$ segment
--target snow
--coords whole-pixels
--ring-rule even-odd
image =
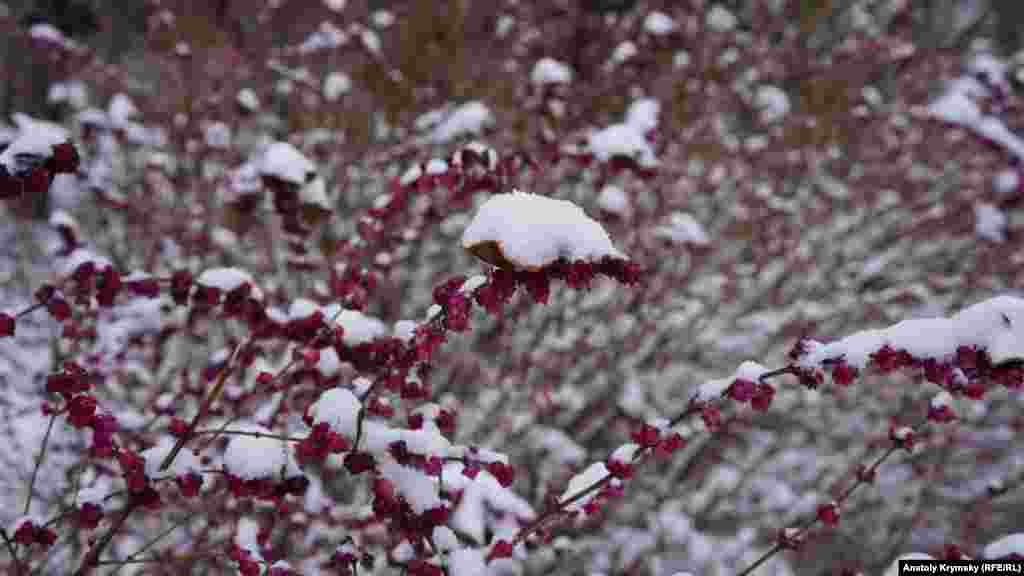
[[[487,283],[487,277],[482,275],[477,274],[470,277],[460,286],[460,292],[467,295],[471,295],[481,286]]]
[[[719,32],[727,32],[732,30],[736,27],[737,21],[736,16],[727,9],[719,4],[715,4],[707,14],[706,19],[707,26],[713,30]]]
[[[588,136],[588,147],[601,162],[606,162],[614,156],[623,156],[636,159],[642,167],[652,167],[658,164],[653,150],[641,131],[636,126],[624,124],[614,124],[603,129],[591,132]]]
[[[485,555],[481,550],[472,548],[462,548],[464,549],[455,550],[449,554],[448,571],[448,576],[485,576],[491,572],[487,565]]]
[[[118,93],[112,97],[108,105],[108,116],[112,125],[119,128],[126,128],[129,124],[139,113],[138,109],[129,97],[122,93]]]
[[[49,219],[49,225],[55,228],[67,228],[73,231],[77,231],[78,227],[77,223],[73,217],[63,210],[56,210],[51,215]]]
[[[460,548],[460,542],[456,533],[447,526],[437,526],[433,529],[431,539],[435,547],[440,551],[450,551]]]
[[[573,476],[570,480],[565,491],[560,498],[560,502],[565,503],[571,497],[610,476],[610,474],[604,462],[595,462],[582,471]],[[568,507],[569,510],[582,510],[583,506],[596,494],[596,490],[572,502]]]
[[[632,463],[636,457],[636,453],[641,449],[640,445],[633,443],[629,443],[616,447],[609,459],[624,463]]]
[[[1020,160],[1024,160],[1024,141],[1008,128],[1000,118],[985,113],[978,102],[992,95],[989,87],[973,77],[963,76],[949,83],[945,92],[928,106],[927,113],[943,121],[970,129],[980,136],[1004,148]],[[970,66],[979,66],[990,74],[996,74],[989,61],[990,57],[983,55]],[[998,85],[1006,80],[997,74],[995,78],[989,79]]]
[[[677,244],[687,243],[702,246],[708,245],[710,241],[708,236],[702,225],[689,213],[676,211],[671,214],[668,224],[657,227],[654,231],[654,235]]]
[[[324,79],[323,86],[324,97],[327,101],[332,102],[337,101],[343,95],[348,93],[351,89],[352,83],[350,77],[344,73],[335,71],[331,73]]]
[[[930,401],[930,407],[933,409],[939,409],[950,406],[953,402],[953,397],[948,391],[944,390],[934,396]]]
[[[1006,230],[1008,223],[1008,216],[996,206],[992,204],[984,202],[979,202],[974,205],[975,219],[975,233],[980,237],[998,243],[1006,240]]]
[[[250,111],[256,111],[259,107],[259,101],[254,91],[249,88],[244,88],[237,93],[236,98],[237,103],[244,108]]]
[[[216,288],[225,293],[229,292],[237,288],[246,283],[250,284],[252,288],[249,295],[261,300],[262,294],[251,274],[246,270],[240,268],[230,267],[224,267],[222,268],[213,268],[203,271],[195,280],[198,285],[210,288]]]
[[[673,67],[676,69],[682,69],[686,68],[690,65],[692,58],[688,52],[684,50],[681,50],[676,52],[673,56]]]
[[[650,98],[641,98],[634,101],[627,110],[625,120],[625,124],[636,128],[643,133],[657,128],[661,105],[656,99]]]
[[[887,328],[861,331],[829,344],[809,342],[810,350],[800,361],[803,366],[816,367],[825,359],[843,358],[847,364],[860,369],[867,367],[871,354],[885,345],[897,350],[903,349],[916,358],[931,358],[941,361],[951,361],[959,346],[976,347],[986,350],[993,363],[998,364],[1024,358],[1024,300],[1010,296],[999,296],[968,307],[950,318],[929,318],[905,320]]]
[[[1008,87],[1007,73],[1008,67],[1006,63],[999,59],[989,52],[982,52],[975,55],[969,63],[967,67],[969,71],[984,78],[986,82],[991,83],[1002,88]]]
[[[448,169],[448,165],[445,160],[438,158],[432,158],[427,164],[425,168],[425,173],[428,175],[438,175],[447,173]]]
[[[82,110],[76,114],[76,118],[79,123],[84,126],[88,125],[103,128],[107,126],[107,114],[98,108],[90,107]]]
[[[318,177],[299,189],[299,198],[301,203],[308,205],[316,206],[329,211],[334,209],[327,195],[326,188],[326,181],[322,178]]]
[[[301,471],[294,459],[293,452],[289,443],[276,438],[261,436],[232,435],[224,455],[224,464],[226,471],[243,480],[248,480],[264,478],[281,479],[300,476]],[[241,431],[268,434],[275,434],[263,426],[247,425],[236,428]]]
[[[559,259],[594,261],[606,256],[625,258],[612,244],[607,233],[598,222],[588,217],[581,208],[571,202],[514,190],[510,193],[494,195],[483,204],[463,233],[462,244],[467,250],[486,242],[494,242],[499,248],[504,258],[519,268],[540,268]]]
[[[470,101],[456,108],[434,127],[427,138],[434,143],[445,143],[462,136],[477,134],[494,123],[494,116],[490,109],[480,101]]]
[[[790,111],[791,107],[790,101],[788,95],[782,90],[776,86],[772,85],[763,85],[758,88],[754,98],[754,106],[760,110],[761,118],[768,123],[772,123],[781,119]]]
[[[675,21],[665,13],[658,11],[652,11],[645,17],[643,26],[645,31],[653,35],[661,36],[668,34],[674,30],[676,26]]]
[[[439,496],[438,481],[419,470],[401,465],[392,461],[385,461],[380,464],[380,470],[383,477],[393,482],[399,494],[405,499],[416,514],[421,514],[431,509],[436,508],[442,505],[442,501]]]
[[[1024,556],[1024,532],[1018,532],[1004,537],[987,545],[984,549],[982,556],[987,559],[996,559],[1013,554]]]
[[[695,397],[695,401],[702,402],[707,402],[713,400],[722,396],[735,380],[740,379],[746,380],[757,383],[761,376],[769,370],[758,363],[751,361],[744,361],[731,376],[724,378],[712,380],[706,382],[699,386]]]
[[[315,165],[290,143],[278,141],[270,145],[265,151],[259,165],[259,171],[261,175],[273,177],[297,185],[302,185],[312,178],[316,171]]]
[[[624,41],[616,46],[611,57],[611,62],[618,64],[623,62],[635,56],[638,52],[636,45],[631,41]]]
[[[350,439],[355,439],[357,432],[358,417],[362,406],[360,401],[350,390],[343,388],[333,388],[322,393],[318,400],[310,408],[309,413],[314,423],[327,423],[332,430]]]
[[[231,146],[231,130],[229,126],[222,122],[215,122],[206,127],[205,136],[206,142],[208,147],[222,150],[227,149]]]
[[[377,318],[371,317],[355,310],[340,310],[339,305],[333,304],[323,308],[324,317],[329,319],[337,316],[335,323],[343,328],[343,342],[349,346],[354,346],[386,335],[388,331],[387,326]]]
[[[87,249],[82,248],[78,248],[60,262],[58,268],[63,276],[70,274],[80,265],[86,262],[94,262],[95,269],[99,270],[112,265],[110,260]]]
[[[392,12],[385,10],[377,10],[371,15],[371,19],[374,25],[379,28],[387,28],[394,24],[395,20],[395,16]]]
[[[44,526],[47,522],[42,518],[31,514],[29,515],[24,515],[16,518],[10,525],[7,531],[12,537],[18,530],[23,525],[30,522],[34,526],[39,527]]]
[[[451,516],[450,527],[465,534],[480,544],[484,543],[487,526],[495,527],[494,512],[507,514],[524,521],[532,520],[537,515],[527,502],[507,488],[502,486],[487,470],[481,470],[473,480],[462,474],[464,467],[462,463],[450,462],[443,467],[442,476],[446,490],[462,491],[462,495]]]
[[[422,428],[417,430],[394,428],[373,420],[365,420],[364,425],[364,433],[360,447],[370,452],[382,454],[388,453],[389,446],[394,442],[403,441],[410,453],[426,456],[447,455],[451,452],[451,444],[440,432],[434,423],[430,422],[425,423]]]
[[[586,450],[582,447],[571,437],[560,429],[540,426],[536,426],[530,430],[529,437],[530,443],[537,448],[549,452],[556,461],[561,464],[571,464],[582,462],[586,457]]]
[[[77,43],[63,34],[60,30],[48,23],[39,23],[30,27],[29,32],[29,36],[34,39],[53,43],[70,50],[74,50],[78,47]]]
[[[414,164],[407,169],[399,179],[399,183],[403,186],[407,186],[416,182],[423,174],[422,167],[418,164]],[[390,195],[386,195],[387,201],[390,202]],[[381,207],[386,206],[386,201]]]
[[[410,342],[415,335],[415,330],[418,326],[415,321],[405,320],[401,320],[396,322],[393,328],[393,336],[405,342]]]
[[[495,33],[498,38],[505,38],[511,30],[515,23],[515,19],[511,16],[507,14],[503,14],[498,17],[495,28]]]
[[[305,38],[301,44],[295,49],[299,54],[308,55],[323,50],[336,48],[345,44],[348,40],[347,35],[332,23],[328,21],[324,21],[319,25],[318,29]]]
[[[262,560],[258,535],[260,528],[259,522],[247,517],[243,517],[239,519],[234,540],[236,545],[240,548],[249,552],[255,560]]]
[[[995,190],[1001,194],[1006,194],[1014,192],[1019,189],[1020,181],[1020,175],[1018,171],[1013,169],[1004,169],[997,173],[993,178],[993,186]]]
[[[606,185],[600,192],[597,201],[598,205],[601,209],[613,214],[624,215],[629,212],[629,204],[628,199],[624,192],[620,187],[613,185]]]
[[[549,57],[545,57],[537,61],[532,70],[530,77],[533,84],[541,85],[552,84],[566,84],[571,83],[573,74],[571,69],[568,65],[564,63]]]
[[[203,468],[199,459],[190,449],[186,448],[179,451],[171,465],[165,471],[160,471],[160,466],[164,459],[171,451],[176,443],[175,439],[169,436],[162,436],[156,446],[143,451],[140,455],[145,461],[145,474],[151,479],[182,476],[191,472],[199,473]]]
[[[380,53],[380,49],[381,43],[378,35],[375,31],[368,29],[364,29],[361,33],[360,38],[365,48],[375,55]]]
[[[660,105],[655,99],[642,98],[633,102],[628,109],[623,123],[614,124],[603,129],[589,132],[587,139],[588,150],[604,163],[614,156],[624,156],[633,158],[643,167],[657,166],[658,162],[653,149],[644,134],[657,126]]]
[[[69,140],[69,133],[64,128],[52,123],[35,119],[23,114],[17,113],[12,116],[19,130],[18,135],[0,155],[0,166],[6,169],[9,174],[19,173],[33,166],[34,162],[27,163],[18,156],[25,155],[43,159],[48,158],[52,153],[54,147]]]

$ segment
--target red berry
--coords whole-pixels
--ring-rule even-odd
[[[837,504],[833,502],[834,503],[822,504],[817,508],[817,518],[827,525],[832,526],[836,526],[839,521],[839,508]]]
[[[492,547],[490,558],[498,559],[503,558],[510,558],[513,553],[513,546],[510,542],[503,540],[498,540]]]
[[[0,313],[0,338],[13,336],[15,334],[16,322],[15,317],[5,313]]]

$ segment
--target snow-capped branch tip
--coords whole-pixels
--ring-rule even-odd
[[[464,232],[462,242],[464,249],[478,258],[500,269],[536,272],[560,260],[594,263],[607,259],[627,260],[626,256],[613,246],[611,239],[600,223],[592,219],[578,206],[571,202],[523,192],[515,189],[511,193],[494,195],[482,205]]]

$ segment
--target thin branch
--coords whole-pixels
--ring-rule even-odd
[[[47,451],[48,444],[57,414],[53,414],[50,418],[42,443],[39,454],[36,459],[28,488],[28,492],[22,513],[24,515],[29,513],[33,493],[39,469]]]
[[[141,500],[133,499],[127,503],[103,537],[95,542],[90,548],[83,559],[78,571],[75,572],[74,576],[86,576],[91,573],[93,567],[99,566],[99,559],[101,554],[124,524],[135,508],[140,505]]]
[[[853,483],[838,496],[834,501],[841,504],[846,501],[858,487],[869,482],[866,478],[874,474],[884,461],[899,449],[895,442],[886,451],[868,467],[868,475],[857,474],[857,480]],[[786,548],[781,542],[777,542],[774,546],[763,554],[749,566],[737,574],[737,576],[749,576],[755,570],[776,554]],[[822,520],[816,515],[808,520],[791,536],[794,540],[798,541],[816,524]]]
[[[12,558],[13,565],[20,573],[21,569],[21,560],[17,557],[16,549],[14,544],[7,535],[6,530],[0,530],[0,535],[2,535],[5,545]]]
[[[184,433],[160,464],[159,470],[164,471],[171,465],[181,450],[192,437],[200,421],[205,417],[213,403],[219,398],[224,388],[226,381],[232,370],[234,363],[243,347],[248,345],[251,341],[251,337],[236,347],[232,354],[219,373],[217,380],[204,399],[197,413]]]

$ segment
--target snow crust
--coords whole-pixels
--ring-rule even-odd
[[[240,268],[230,267],[223,267],[221,268],[213,268],[203,271],[196,279],[196,283],[202,286],[212,288],[216,288],[226,293],[231,291],[246,283],[250,284],[251,288],[250,295],[258,299],[262,299],[262,293],[251,274],[246,270]]]
[[[0,165],[10,174],[22,172],[27,168],[26,162],[18,157],[22,155],[45,159],[51,156],[54,147],[69,140],[69,133],[60,126],[44,121],[37,120],[26,115],[18,113],[13,115],[15,122],[19,129],[18,135],[0,155]]]
[[[950,82],[943,94],[928,106],[927,113],[934,117],[949,123],[959,125],[971,130],[980,136],[1004,148],[1019,160],[1024,160],[1024,139],[1019,138],[998,116],[984,112],[981,104],[982,100],[992,96],[993,87],[1005,89],[1005,71],[1003,66],[985,53],[977,56],[969,63],[969,67],[980,73],[988,82],[983,82],[973,76],[963,76]]]
[[[706,402],[722,396],[735,380],[740,379],[746,380],[757,383],[761,376],[769,370],[757,362],[750,361],[744,361],[731,376],[725,378],[710,380],[699,386],[696,394],[695,401]]]
[[[609,471],[604,462],[595,462],[582,471],[572,477],[569,482],[566,489],[560,497],[560,502],[566,502],[569,498],[610,475]],[[582,510],[584,505],[596,495],[596,491],[578,499],[568,506],[567,509],[577,511]]]
[[[351,439],[356,438],[358,418],[362,405],[361,401],[349,390],[344,388],[333,388],[322,393],[318,400],[311,407],[309,413],[315,423],[327,423],[332,430]]]
[[[608,234],[598,222],[588,217],[581,208],[571,202],[514,190],[510,193],[494,195],[483,204],[462,235],[462,246],[467,249],[484,242],[496,242],[505,257],[519,268],[540,268],[559,259],[594,261],[607,256],[624,258],[623,254],[614,247]]]
[[[997,364],[1024,358],[1024,300],[1011,296],[999,296],[970,306],[949,318],[931,318],[906,320],[886,328],[857,332],[839,340],[828,344],[810,343],[811,349],[801,360],[801,364],[817,367],[825,360],[843,358],[847,364],[862,369],[866,367],[872,354],[885,345],[897,350],[903,349],[918,358],[931,358],[941,361],[952,361],[959,346],[984,348],[993,362]]]
[[[287,442],[272,437],[236,435],[230,440],[224,455],[224,466],[228,472],[243,480],[250,480],[264,478],[283,479],[302,475],[294,458],[293,451]],[[248,425],[236,429],[251,432],[273,434],[270,430],[262,426]]]
[[[396,490],[403,496],[415,513],[421,514],[431,509],[441,506],[443,503],[439,495],[439,489],[437,480],[416,469],[404,466],[392,461],[385,461],[380,464],[381,475],[395,484]]]

